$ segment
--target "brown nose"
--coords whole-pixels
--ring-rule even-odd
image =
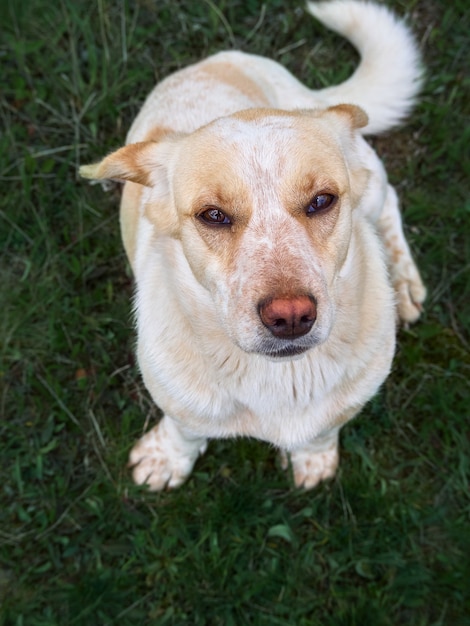
[[[316,319],[316,307],[314,299],[308,296],[303,295],[289,298],[277,298],[270,300],[266,300],[259,305],[259,314],[263,323],[271,332],[276,337],[282,339],[294,339],[302,336],[308,333],[311,329]]]

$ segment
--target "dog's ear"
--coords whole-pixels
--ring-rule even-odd
[[[372,177],[372,173],[366,165],[361,165],[361,159],[357,159],[357,153],[358,145],[352,132],[365,127],[369,122],[368,117],[364,110],[356,105],[348,104],[339,104],[328,108],[324,113],[325,116],[333,116],[347,132],[346,136],[342,133],[343,140],[342,142],[345,155],[350,154],[350,150],[354,151],[355,157],[347,159],[349,172],[351,197],[352,206],[357,206],[361,201],[370,183]]]
[[[179,135],[174,134],[171,138],[165,138],[159,141],[147,141],[127,145],[110,154],[100,162],[95,164],[82,166],[78,172],[85,178],[97,180],[109,179],[123,182],[127,181],[142,185],[148,188],[146,197],[145,208],[146,217],[156,226],[159,232],[176,235],[178,230],[178,220],[176,211],[171,200],[169,168],[174,155]]]
[[[329,120],[339,128],[354,130],[366,127],[369,122],[366,112],[359,106],[351,104],[338,104],[324,109],[320,108],[316,109],[307,109],[299,110],[299,113],[313,118]]]
[[[358,106],[351,104],[339,104],[328,108],[324,113],[340,116],[340,119],[347,122],[351,128],[355,130],[367,126],[369,120],[365,111]]]
[[[162,170],[166,170],[171,149],[174,142],[165,140],[160,142],[148,141],[131,144],[125,146],[110,154],[98,163],[80,167],[79,174],[85,178],[99,180],[108,179],[120,181],[129,181],[149,187],[153,187],[162,183]]]

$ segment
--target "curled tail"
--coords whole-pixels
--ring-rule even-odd
[[[383,132],[397,125],[410,112],[422,84],[423,74],[419,50],[412,34],[408,27],[388,9],[384,6],[369,2],[357,0],[333,0],[320,2],[307,2],[307,10],[327,27],[348,39],[358,50],[361,56],[360,64],[352,76],[342,84],[321,90],[321,97],[330,105],[345,103],[357,104],[366,111],[369,117],[369,124],[362,130],[363,134],[371,134]]]

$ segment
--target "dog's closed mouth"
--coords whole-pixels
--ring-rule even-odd
[[[288,358],[299,356],[303,354],[309,350],[309,347],[305,346],[287,346],[278,350],[268,351],[264,352],[263,355],[269,358],[275,359]]]

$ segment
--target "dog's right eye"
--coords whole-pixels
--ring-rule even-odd
[[[219,208],[215,207],[210,207],[203,211],[198,216],[204,223],[217,226],[222,225],[231,225],[231,220]]]
[[[315,214],[323,212],[333,207],[337,200],[337,196],[333,195],[334,194],[324,192],[319,194],[314,197],[308,206],[306,212],[307,216],[311,216]]]

